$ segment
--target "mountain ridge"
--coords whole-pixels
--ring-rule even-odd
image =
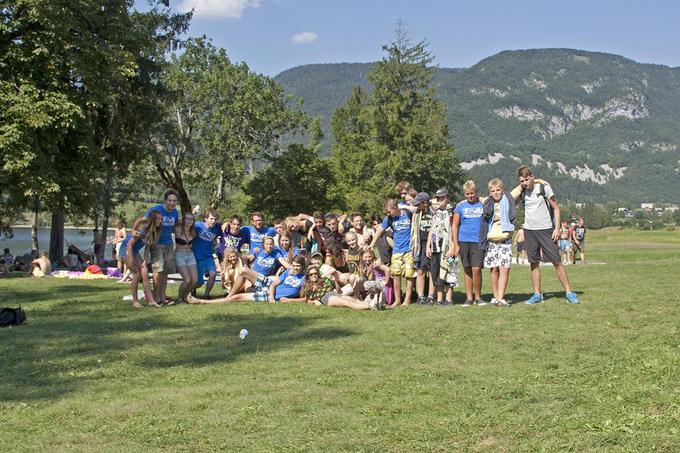
[[[447,104],[449,127],[463,167],[471,177],[483,181],[493,176],[500,176],[510,184],[515,182],[514,170],[520,162],[534,165],[536,173],[555,182],[562,196],[573,200],[677,201],[680,187],[680,68],[648,63],[638,63],[623,56],[575,49],[511,49],[488,57],[468,68],[435,68],[433,80],[439,98]],[[320,116],[326,137],[325,149],[330,145],[329,123],[332,113],[345,102],[354,84],[370,89],[366,76],[375,63],[325,63],[299,66],[284,71],[274,78],[290,93],[305,100],[304,108],[311,116]]]

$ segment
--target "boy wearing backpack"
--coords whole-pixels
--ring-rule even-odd
[[[541,292],[541,284],[539,263],[543,254],[543,260],[552,263],[559,279],[566,292],[566,299],[571,304],[579,303],[578,297],[571,289],[566,269],[562,263],[557,242],[560,237],[560,208],[550,185],[535,183],[531,169],[527,165],[519,166],[517,171],[521,192],[516,199],[516,203],[523,200],[525,212],[525,247],[530,265],[534,293],[525,303],[531,305],[543,302],[543,296]]]
[[[577,263],[576,262],[576,253],[580,252],[582,264],[585,264],[585,242],[586,228],[584,218],[579,216],[578,223],[572,230],[572,236],[574,247],[572,254],[573,264]]]

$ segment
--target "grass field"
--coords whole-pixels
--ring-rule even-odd
[[[680,232],[638,232],[609,229],[589,232],[588,260],[604,263],[569,267],[569,275],[583,303],[569,306],[551,268],[543,268],[546,303],[535,306],[520,304],[531,292],[528,267],[517,266],[512,269],[509,292],[513,308],[478,307],[462,308],[414,307],[382,312],[361,312],[302,305],[237,304],[230,306],[183,306],[135,311],[122,299],[128,288],[108,281],[0,279],[0,306],[24,305],[30,319],[26,325],[0,330],[0,419],[10,450],[360,450],[581,451],[680,450]],[[251,335],[241,344],[236,336],[245,327]],[[463,301],[458,288],[455,301]]]

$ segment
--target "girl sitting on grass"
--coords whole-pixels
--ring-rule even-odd
[[[279,270],[279,272],[284,271],[282,270],[290,269],[292,261],[295,256],[299,255],[299,248],[293,244],[293,237],[291,233],[286,230],[282,230],[279,236],[279,244],[278,249],[282,252],[282,257],[279,258],[279,262],[282,266]]]
[[[360,269],[360,274],[363,284],[363,289],[368,293],[368,297],[377,296],[378,300],[387,300],[386,293],[386,289],[390,281],[390,268],[379,261],[376,261],[374,252],[369,249],[364,249]]]
[[[221,264],[221,285],[227,294],[230,292],[236,280],[241,273],[244,267],[240,256],[236,249],[228,248],[224,252],[224,258]],[[237,293],[241,288],[236,288]]]
[[[343,307],[350,308],[354,310],[376,310],[382,308],[377,299],[370,303],[365,302],[346,295],[341,295],[337,284],[331,283],[328,279],[322,278],[320,269],[315,266],[310,266],[307,272],[305,284],[303,286],[302,293],[306,298],[307,303],[332,307]]]

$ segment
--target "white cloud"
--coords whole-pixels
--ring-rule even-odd
[[[215,18],[241,18],[243,11],[248,7],[256,8],[261,5],[262,0],[183,0],[177,9],[184,12],[194,9],[194,17]]]
[[[298,44],[304,44],[313,43],[319,37],[315,32],[301,32],[293,35],[291,39],[293,43]]]

